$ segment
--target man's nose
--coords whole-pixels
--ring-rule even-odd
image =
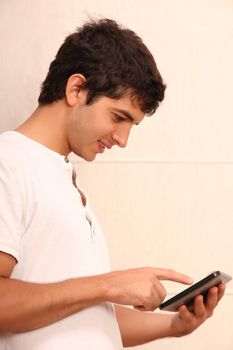
[[[126,129],[120,129],[116,130],[113,134],[112,137],[115,143],[116,144],[120,147],[123,148],[127,146],[129,135],[130,135],[131,127],[130,127]]]

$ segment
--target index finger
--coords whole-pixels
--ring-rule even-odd
[[[154,267],[154,272],[159,280],[167,280],[189,285],[193,283],[193,279],[192,278],[188,276],[171,269],[155,268]]]

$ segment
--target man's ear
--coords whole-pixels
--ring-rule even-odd
[[[66,97],[67,103],[69,106],[73,106],[77,103],[80,93],[81,90],[86,81],[85,77],[82,74],[76,73],[72,75],[71,75],[68,80],[67,82],[66,89]]]

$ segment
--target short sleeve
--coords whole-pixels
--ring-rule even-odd
[[[17,261],[19,260],[20,242],[20,238],[22,233],[23,227],[23,193],[22,188],[20,188],[19,174],[15,167],[6,160],[1,159],[0,162],[0,251],[7,253],[15,257]]]

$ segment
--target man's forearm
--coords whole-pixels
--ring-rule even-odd
[[[195,330],[209,318],[213,315],[214,310],[223,296],[225,291],[225,285],[222,283],[216,287],[212,287],[208,292],[207,297],[205,300],[201,294],[195,298],[193,311],[189,311],[185,305],[180,306],[178,313],[168,314],[145,313],[124,307],[125,306],[115,305],[116,314],[122,337],[123,343],[125,347],[138,345],[161,338],[168,337],[178,337],[190,334]]]
[[[148,313],[142,312],[129,308],[119,305],[115,305],[115,309],[117,318],[121,333],[123,343],[124,347],[128,347],[140,345],[157,339],[174,336],[176,335],[172,334],[171,323],[171,316],[153,313]]]
[[[166,293],[164,288],[158,278],[172,280],[183,283],[189,283],[189,278],[177,272],[170,270],[149,267],[145,268],[132,269],[121,271],[117,271],[91,277],[72,279],[63,282],[47,284],[39,284],[31,283],[5,278],[0,279],[0,333],[27,331],[45,326],[64,318],[83,309],[102,302],[110,302],[116,304],[127,305],[131,305],[142,310],[152,311],[161,303],[164,298]]]
[[[67,280],[63,282],[47,284],[38,284],[9,279],[0,278],[0,333],[28,331],[45,326],[60,320],[83,309],[99,303],[103,301],[105,293],[101,278],[97,276],[84,278]]]

